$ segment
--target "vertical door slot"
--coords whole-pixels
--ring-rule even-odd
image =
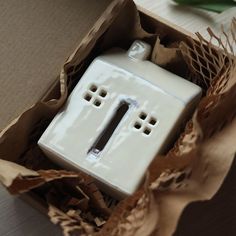
[[[106,145],[117,127],[129,109],[130,104],[128,102],[124,101],[122,101],[119,105],[111,119],[103,131],[92,146],[88,152],[92,152],[96,154],[97,154],[103,150]]]

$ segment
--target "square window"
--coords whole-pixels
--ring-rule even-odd
[[[95,92],[96,92],[98,88],[97,87],[96,85],[91,85],[90,87],[90,91]]]
[[[143,112],[141,112],[140,116],[139,114],[140,119],[145,120],[147,118],[147,114]]]
[[[104,96],[105,98],[107,94],[107,90],[106,92],[103,88],[99,93],[100,96],[104,98]]]
[[[98,107],[101,105],[101,101],[97,99],[94,101],[94,105]]]
[[[136,129],[140,129],[142,125],[138,122],[137,121],[134,125],[135,130]]]
[[[91,95],[87,93],[84,97],[85,100],[89,102],[91,100],[92,96]]]
[[[151,131],[152,130],[146,127],[143,132],[145,135],[150,135]]]
[[[157,122],[157,120],[153,117],[151,117],[149,121],[149,125],[150,124],[154,126]]]

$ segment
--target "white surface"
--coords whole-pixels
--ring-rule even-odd
[[[32,207],[23,202],[19,199],[11,196],[0,186],[0,209],[2,209],[0,213],[0,235],[3,236],[43,236],[41,235],[50,236],[61,235],[57,227],[53,225],[49,222],[48,218],[32,208]],[[182,22],[178,23],[184,28],[188,23],[190,21],[183,18],[191,12],[188,11],[184,11],[183,8],[170,8],[169,13],[167,9],[163,11],[161,8],[162,7],[166,8],[167,4],[169,4],[168,0],[136,0],[136,4],[137,3],[141,5],[155,14],[158,14],[165,18],[170,20],[175,23],[181,18]],[[195,18],[203,20],[208,22],[212,22],[212,17],[201,16],[201,14],[197,14],[193,13]],[[185,28],[194,32],[205,26],[200,25],[199,28],[189,26]],[[230,16],[235,15],[235,8],[228,11]],[[224,13],[220,16],[227,19],[228,13]]]
[[[177,25],[190,32],[193,33],[199,32],[205,39],[211,39],[206,29],[209,27],[212,29],[216,36],[220,37],[226,45],[227,41],[222,33],[222,26],[225,32],[229,33],[231,21],[236,15],[236,7],[227,10],[221,13],[217,13],[208,11],[186,6],[181,6],[177,4],[170,0],[134,0],[136,4],[141,6],[155,14],[160,16],[165,19],[169,21],[173,24]],[[212,40],[212,43],[219,47],[217,40]],[[233,49],[236,54],[236,46],[234,43]],[[230,41],[233,41],[230,34]],[[226,48],[230,49],[227,45]]]
[[[117,49],[95,59],[89,67],[73,91],[65,106],[53,120],[40,139],[39,144],[46,154],[59,164],[68,168],[81,170],[91,175],[106,186],[108,194],[114,194],[118,197],[133,194],[138,187],[147,168],[155,156],[166,148],[182,122],[189,113],[189,109],[192,111],[201,94],[201,88],[171,73],[148,61],[142,59],[147,57],[150,49],[145,47],[142,42],[136,41],[128,52]],[[126,103],[128,111],[126,112],[103,149],[99,151],[94,146],[100,136],[101,137],[122,103]],[[129,173],[132,166],[132,179]],[[100,96],[102,90],[105,96]],[[89,102],[84,98],[90,97]],[[135,128],[138,123],[140,128]],[[98,100],[99,105],[95,106]]]
[[[202,35],[207,35],[206,28],[211,27],[218,34],[222,23],[226,28],[230,25],[232,18],[236,16],[236,7],[230,9],[222,13],[216,13],[207,11],[185,6],[180,6],[176,4],[170,0],[135,0],[136,4],[142,6],[146,9],[164,18],[177,25],[182,27],[188,31],[194,33],[199,31]]]

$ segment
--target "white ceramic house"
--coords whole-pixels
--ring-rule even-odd
[[[201,90],[198,86],[163,69],[147,60],[151,50],[149,45],[140,41],[135,41],[128,52],[120,49],[114,49],[95,59],[77,84],[64,107],[55,117],[38,142],[42,150],[54,161],[67,168],[84,171],[94,177],[105,191],[118,198],[132,194],[138,187],[148,166],[155,156],[165,150],[179,131],[180,126],[192,112],[201,96]]]

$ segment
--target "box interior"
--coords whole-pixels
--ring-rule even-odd
[[[67,19],[67,15],[62,8],[59,12],[64,14],[65,19],[61,21],[74,23],[68,26],[65,22],[64,29],[70,27],[70,32],[67,32],[63,42],[59,42],[59,46],[54,44],[55,37],[60,37],[63,31],[54,31],[57,34],[44,43],[50,44],[46,51],[47,54],[39,58],[33,63],[32,72],[36,69],[38,65],[42,65],[38,61],[47,58],[47,62],[51,61],[44,70],[54,76],[42,76],[41,72],[34,76],[34,80],[29,83],[12,86],[13,88],[26,96],[34,95],[31,102],[37,100],[40,96],[42,101],[23,114],[17,122],[7,132],[8,137],[7,142],[2,143],[2,149],[8,154],[2,155],[5,159],[16,162],[30,169],[36,170],[43,169],[56,169],[60,168],[49,160],[37,146],[37,141],[67,97],[67,92],[62,97],[60,93],[60,81],[55,79],[58,75],[60,64],[59,60],[66,59],[64,54],[68,55],[76,48],[72,46],[74,41],[78,40],[78,37],[82,37],[82,32],[86,32],[88,25],[76,32],[77,15],[75,10],[71,19]],[[132,1],[121,1],[119,4],[115,1],[109,5],[114,4],[112,10],[108,8],[107,10],[97,23],[94,28],[81,43],[65,64],[63,70],[67,76],[67,85],[69,93],[79,80],[89,64],[96,56],[113,47],[120,47],[127,49],[135,39],[141,39],[149,43],[154,46],[157,36],[161,39],[161,43],[167,46],[173,44],[178,45],[179,42],[187,39],[186,34],[175,29],[172,26],[162,22],[161,18],[156,19],[144,12],[140,12],[140,17],[137,13],[136,7]],[[40,48],[30,39],[30,45],[32,51],[36,47],[36,53],[42,49],[42,40],[46,37],[47,33],[41,35],[39,40]],[[99,5],[99,9],[93,17],[88,16],[90,25],[107,4],[105,0],[104,4],[93,5],[94,9]],[[64,53],[60,52],[61,57],[56,56],[52,49],[56,50],[60,48],[60,43],[64,45]],[[54,107],[49,105],[51,101],[49,100],[57,98],[62,101]],[[43,24],[51,20],[51,14],[53,10],[51,8],[45,13],[48,17]],[[15,129],[20,130],[21,142],[18,141],[19,137],[14,135]],[[28,56],[30,51],[25,51],[24,54],[29,62],[33,58]],[[178,73],[178,67],[174,62],[172,72]],[[10,110],[14,110],[12,106],[17,106],[12,100],[12,105],[7,108]],[[47,30],[58,29],[59,25],[53,26]],[[42,92],[48,87],[47,91],[42,97]],[[17,78],[22,79],[23,75],[18,74]],[[11,145],[15,146],[14,150],[10,149]],[[42,20],[42,15],[40,15],[38,21]],[[43,10],[46,6],[42,4],[41,6]],[[20,102],[26,98],[21,97]],[[83,18],[84,23],[88,18]],[[37,70],[42,71],[42,66]],[[31,80],[30,75],[26,79]],[[85,16],[81,13],[83,15],[77,14],[81,17]],[[76,4],[74,8],[79,8]],[[68,37],[73,33],[73,37]],[[8,93],[9,98],[12,93]],[[26,106],[22,102],[21,106]],[[71,6],[72,2],[67,4]],[[120,9],[117,12],[116,8]],[[186,71],[183,72],[186,76]],[[46,104],[48,100],[49,104]]]

